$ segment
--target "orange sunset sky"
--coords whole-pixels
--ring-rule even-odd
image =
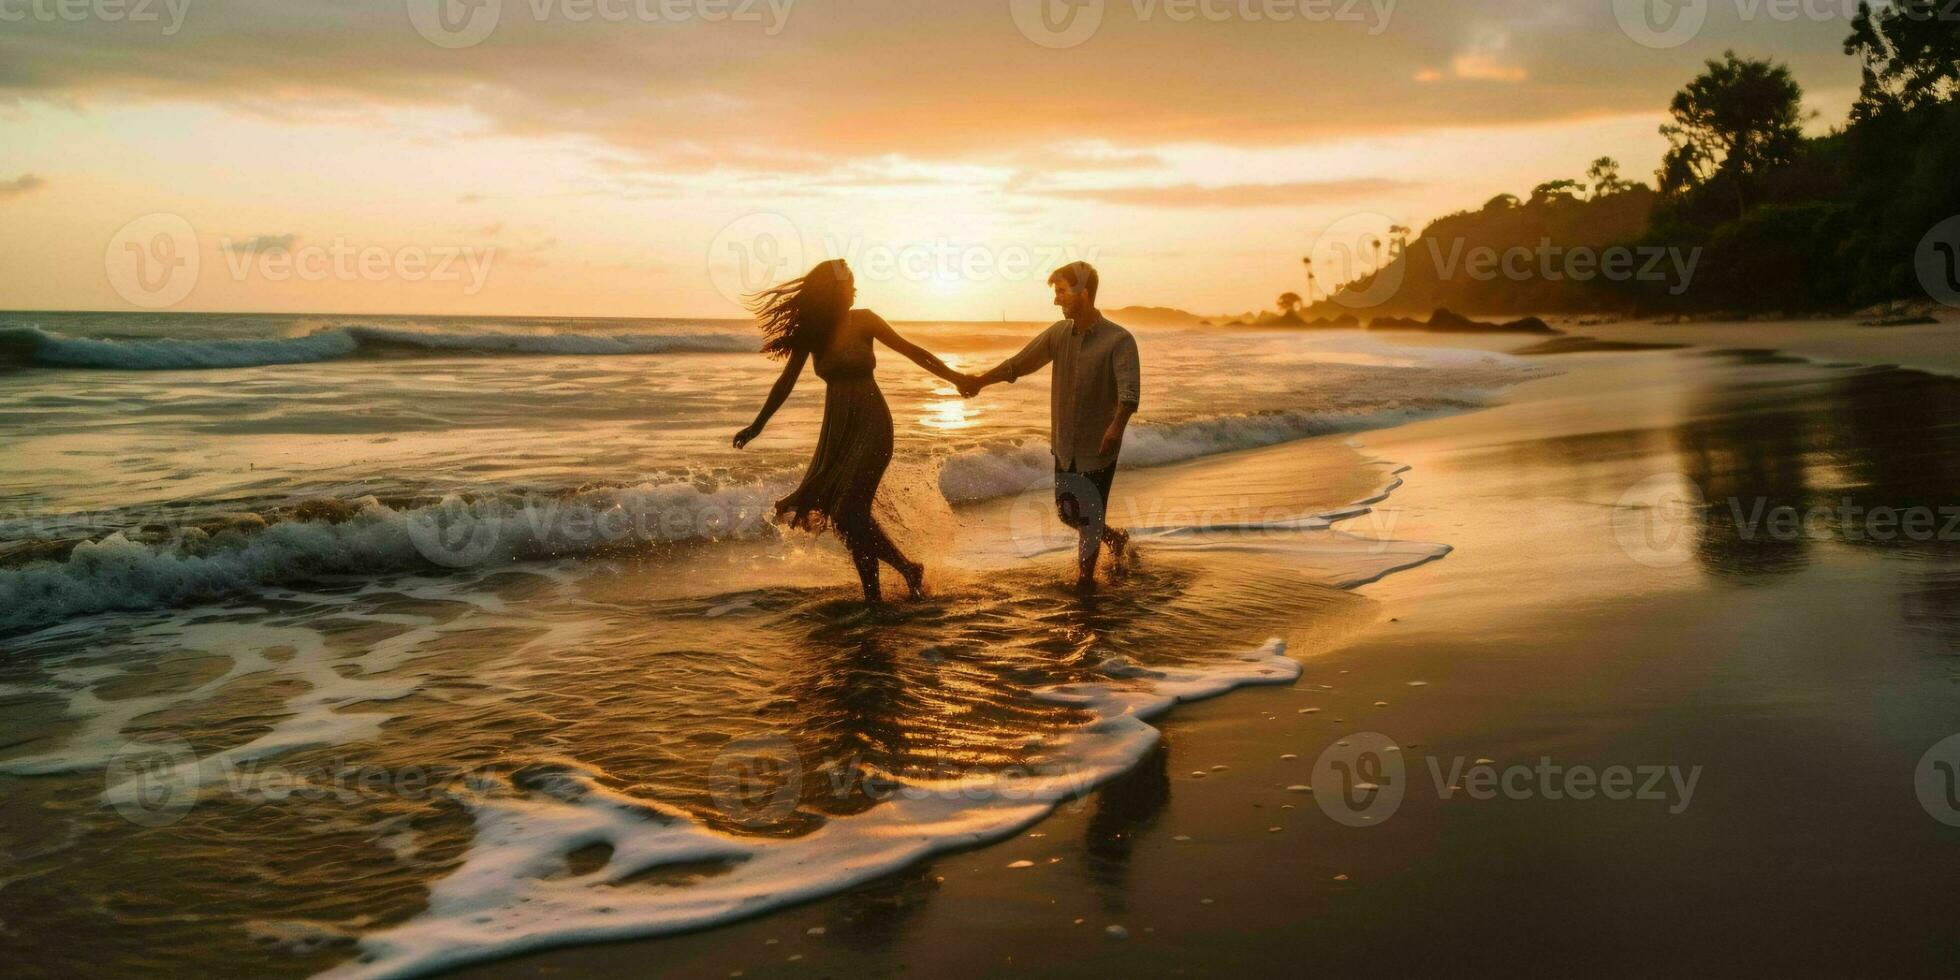
[[[1046,267],[1087,257],[1104,270],[1105,305],[1163,304],[1217,314],[1268,305],[1281,289],[1305,291],[1298,260],[1326,230],[1413,225],[1617,156],[1629,177],[1649,180],[1665,144],[1656,132],[1670,94],[1725,47],[1790,63],[1821,126],[1842,118],[1859,79],[1841,46],[1853,5],[1825,0],[1707,0],[1689,36],[1636,36],[1625,17],[1651,0],[1028,0],[0,0],[0,309],[134,309],[107,272],[126,226],[145,215],[176,215],[193,233],[199,275],[173,310],[730,317],[741,289],[837,255],[859,267],[861,302],[897,319],[1047,318]],[[458,256],[446,276],[400,258]]]

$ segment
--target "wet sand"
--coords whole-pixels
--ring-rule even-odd
[[[1366,454],[1410,468],[1392,497],[1343,527],[1352,535],[1450,543],[1449,557],[1362,587],[1346,602],[1312,601],[1286,636],[1306,670],[1298,682],[1186,706],[1159,722],[1164,742],[1142,765],[1007,842],[939,857],[837,896],[723,928],[663,939],[557,950],[477,967],[472,974],[523,976],[635,971],[684,976],[1075,974],[1212,974],[1243,970],[1544,974],[1649,972],[1951,974],[1946,897],[1960,867],[1960,828],[1939,823],[1915,793],[1915,765],[1960,723],[1960,544],[1936,517],[1930,534],[1874,534],[1838,506],[1949,509],[1960,503],[1960,385],[1915,371],[1841,367],[1704,348],[1546,357],[1567,373],[1514,388],[1497,408],[1352,439]],[[1401,803],[1383,810],[1320,759],[1361,763],[1357,750],[1401,758]],[[1168,469],[1165,478],[1202,481],[1206,467],[1248,468],[1351,441],[1331,438]],[[1609,779],[1618,766],[1630,773],[1626,799],[1570,799],[1575,768]],[[1749,519],[1762,507],[1838,508],[1789,536]],[[1481,759],[1500,781],[1517,766],[1527,773],[1480,799],[1461,789]],[[1671,510],[1677,488],[1692,484],[1708,506]]]

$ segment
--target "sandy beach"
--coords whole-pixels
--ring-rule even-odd
[[[572,975],[657,969],[682,976],[1140,972],[1151,975],[1324,967],[1371,973],[1640,973],[1694,963],[1713,973],[1943,973],[1941,893],[1960,861],[1944,784],[1956,695],[1956,417],[1960,396],[1941,326],[1884,331],[1827,323],[1781,325],[1790,345],[1827,361],[1776,352],[1761,324],[1585,328],[1607,344],[1680,344],[1510,358],[1534,338],[1156,332],[1147,341],[1172,384],[1111,504],[1137,545],[1100,598],[1070,594],[1068,545],[1024,443],[1039,387],[971,408],[927,384],[894,385],[905,415],[966,439],[938,463],[939,490],[894,501],[908,545],[930,557],[931,597],[866,619],[832,545],[740,523],[799,451],[792,439],[752,474],[545,496],[575,521],[535,527],[502,511],[413,502],[266,510],[267,529],[210,543],[81,545],[65,564],[12,565],[18,616],[93,600],[109,585],[150,604],[17,634],[0,689],[19,734],[0,756],[8,927],[31,975],[145,960],[170,973],[197,963],[289,975]],[[712,420],[662,437],[703,459],[730,409],[686,386],[692,357],[588,356],[593,337],[548,335],[560,358],[393,362],[429,406],[475,398],[476,379],[556,377],[555,388],[651,378],[671,411]],[[335,485],[338,456],[452,459],[458,444],[327,436],[289,479]],[[579,464],[513,421],[516,458],[488,449],[476,464],[537,481]],[[478,564],[431,570],[420,522],[475,516],[458,539]],[[304,391],[369,365],[252,368],[254,386]],[[596,515],[645,512],[661,539],[573,536]],[[164,371],[84,377],[107,392],[178,391],[180,372]],[[945,346],[983,359],[1009,340],[947,325]],[[195,574],[219,591],[174,609],[165,590]],[[258,471],[196,468],[216,499]],[[601,418],[582,438],[627,446],[643,434]],[[1258,366],[1220,385],[1203,372],[1220,355]],[[322,562],[405,564],[315,578]],[[166,754],[161,769],[125,771],[135,751]],[[681,514],[736,521],[706,538]],[[74,466],[46,440],[33,457]],[[183,358],[174,341],[133,353]],[[117,469],[170,462],[115,456]]]
[[[247,977],[280,980],[1100,976],[1956,976],[1950,894],[1960,877],[1960,53],[1960,0],[1821,2],[1105,0],[0,0],[0,908],[0,980]]]
[[[1914,793],[1921,757],[1954,732],[1960,588],[1952,535],[1870,535],[1838,522],[1792,539],[1737,525],[1728,506],[1851,500],[1860,507],[1954,507],[1956,383],[1938,375],[1715,351],[1750,346],[1752,327],[1697,327],[1685,351],[1563,355],[1559,375],[1512,388],[1501,407],[1332,441],[1410,469],[1371,520],[1398,540],[1449,541],[1449,557],[1361,588],[1335,613],[1316,603],[1285,633],[1305,669],[1295,685],[1254,688],[1179,709],[1162,723],[1163,743],[1134,771],[997,846],[941,856],[830,899],[716,930],[658,940],[555,951],[476,968],[476,975],[521,976],[650,969],[690,976],[757,976],[1125,972],[1148,975],[1329,969],[1365,973],[1640,974],[1679,968],[1714,974],[1841,973],[1930,976],[1950,972],[1941,897],[1960,865],[1953,834]],[[1313,775],[1319,757],[1367,734],[1393,742],[1405,785],[1399,804],[1364,822],[1339,820],[1315,801],[1338,788]],[[1677,473],[1698,484],[1710,506],[1679,529],[1623,547],[1631,487]],[[1482,762],[1496,773],[1480,799],[1461,777]],[[1241,454],[1249,464],[1310,450],[1299,443]],[[1846,327],[1823,327],[1814,343],[1841,343]],[[1201,479],[1210,459],[1172,476]]]

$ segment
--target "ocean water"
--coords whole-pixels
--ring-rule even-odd
[[[797,481],[820,424],[821,382],[812,375],[748,451],[729,447],[777,374],[747,323],[729,322],[0,313],[0,776],[4,922],[15,962],[40,973],[103,965],[403,976],[543,946],[698,928],[846,887],[941,851],[1009,835],[1135,763],[1160,737],[1148,720],[1180,701],[1297,676],[1288,633],[1331,636],[1361,615],[1351,587],[1446,554],[1447,542],[1398,542],[1368,515],[1399,480],[1394,462],[1364,458],[1338,436],[1477,407],[1543,369],[1503,355],[1392,343],[1358,333],[1140,329],[1145,404],[1126,446],[1112,511],[1140,543],[1101,598],[1080,601],[1066,590],[1069,537],[1049,515],[1045,377],[992,389],[973,402],[882,348],[879,377],[897,423],[897,454],[879,508],[900,544],[929,563],[929,598],[867,618],[836,542],[776,528],[768,505]],[[1040,324],[900,324],[957,367],[980,371],[1018,348]]]

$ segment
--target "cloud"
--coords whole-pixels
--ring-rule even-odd
[[[285,234],[281,235],[260,235],[241,241],[226,240],[224,247],[233,254],[271,254],[287,252],[296,244],[299,238],[298,234]]]
[[[1207,186],[1192,184],[1091,188],[1049,188],[1021,191],[1049,197],[1088,201],[1121,206],[1161,208],[1247,208],[1313,204],[1413,187],[1411,183],[1385,179],[1363,179]]]
[[[372,118],[376,108],[438,107],[464,110],[485,121],[484,135],[586,138],[653,172],[825,172],[846,161],[897,153],[919,160],[994,159],[1099,141],[1115,147],[1188,143],[1270,146],[1455,125],[1538,122],[1663,108],[1667,95],[1699,67],[1696,49],[1658,57],[1624,38],[1607,4],[1583,5],[1558,18],[1537,17],[1535,0],[1407,1],[1385,32],[1338,20],[1180,22],[1136,16],[1130,4],[1112,3],[1095,37],[1081,49],[1058,53],[1027,40],[1000,4],[877,0],[795,5],[777,33],[737,20],[648,23],[532,17],[524,4],[506,3],[495,33],[476,46],[444,50],[418,34],[398,0],[203,0],[168,43],[128,25],[21,22],[0,33],[0,103],[22,99],[98,104],[108,100],[212,104],[306,120],[344,109],[349,119]],[[1771,43],[1800,70],[1825,63],[1855,84],[1855,68],[1830,37],[1798,45]],[[1416,89],[1411,77],[1424,68],[1463,79],[1511,81],[1526,90],[1496,98],[1474,85]],[[1067,169],[1148,167],[1147,160],[1063,151]],[[614,4],[607,10],[659,9],[660,4]]]
[[[24,195],[45,187],[47,183],[44,179],[32,174],[27,174],[10,181],[0,181],[0,200]]]
[[[1529,73],[1522,67],[1502,63],[1492,54],[1484,52],[1468,52],[1458,55],[1452,62],[1452,72],[1458,79],[1509,82],[1525,82]]]
[[[1469,47],[1453,57],[1450,66],[1453,76],[1462,80],[1519,83],[1528,80],[1529,74],[1524,67],[1508,62],[1506,56],[1511,46],[1512,35],[1506,30],[1485,29],[1477,33]]]

